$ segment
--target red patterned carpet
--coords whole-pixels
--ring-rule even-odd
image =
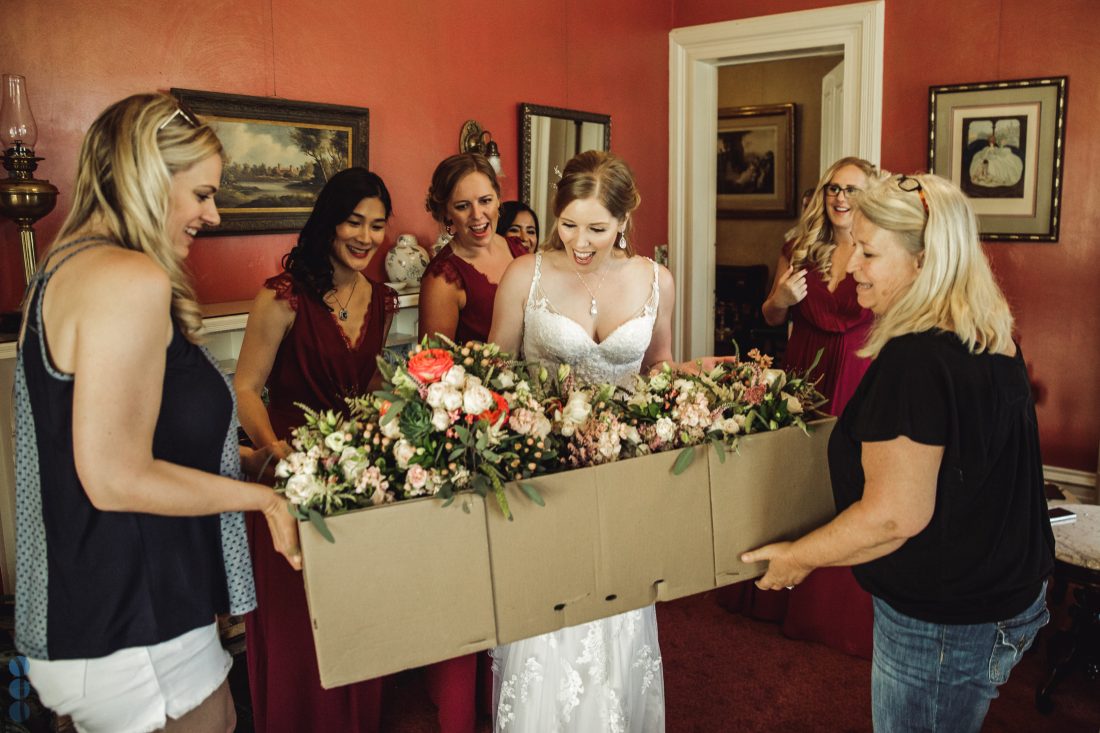
[[[667,704],[667,733],[718,733],[870,731],[870,663],[816,644],[785,639],[777,626],[730,614],[718,606],[710,593],[658,605],[660,636],[664,661]],[[1055,694],[1056,708],[1050,716],[1041,715],[1034,707],[1034,692],[1046,669],[1049,625],[994,701],[983,730],[989,732],[1018,732],[1097,733],[1100,729],[1100,681],[1090,682],[1077,671],[1064,681]],[[408,673],[396,677],[388,694],[383,730],[389,733],[427,733],[437,730],[434,713],[417,675]],[[1055,608],[1055,626],[1064,620],[1064,608]],[[478,733],[491,732],[489,721],[480,722]]]

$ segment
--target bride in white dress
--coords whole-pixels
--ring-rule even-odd
[[[647,258],[635,256],[628,241],[632,214],[640,202],[631,171],[622,160],[608,153],[592,151],[575,156],[566,166],[554,202],[557,225],[541,252],[516,259],[507,269],[497,291],[490,341],[531,361],[570,364],[580,379],[629,385],[633,376],[671,359],[674,284],[670,271]],[[663,679],[654,605],[649,607],[505,645],[494,650],[495,730],[501,733],[544,733],[577,732],[650,733],[664,730],[665,711]]]

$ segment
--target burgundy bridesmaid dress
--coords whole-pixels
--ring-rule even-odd
[[[873,618],[871,596],[860,588],[849,568],[818,568],[792,591],[761,591],[748,581],[719,590],[719,602],[729,610],[744,613],[760,620],[781,621],[784,634],[791,638],[816,641],[853,655],[870,658]],[[855,355],[864,343],[874,316],[858,304],[854,279],[848,274],[831,293],[819,272],[807,272],[807,296],[790,310],[793,323],[783,366],[787,369],[804,370],[811,365],[819,349],[823,351],[813,375],[822,377],[817,388],[829,401],[824,407],[831,415],[840,415],[870,363],[869,359]],[[783,252],[789,257],[789,245]]]
[[[480,341],[487,341],[492,319],[497,284],[489,281],[483,273],[456,254],[448,243],[437,253],[427,267],[424,277],[442,277],[449,283],[457,283],[467,294],[466,304],[459,314],[459,320],[454,337],[455,342],[461,344],[471,340]],[[515,258],[528,253],[521,240],[515,237],[507,237],[510,254]]]
[[[321,688],[302,577],[273,548],[267,523],[258,512],[246,513],[259,607],[247,616],[247,654],[255,730],[259,733],[311,731],[377,731],[379,727],[382,680],[376,679],[328,690]],[[296,313],[294,323],[279,346],[268,381],[270,419],[276,435],[289,440],[291,429],[305,422],[296,401],[318,409],[346,410],[343,397],[364,393],[376,369],[375,358],[382,348],[386,317],[397,309],[396,295],[389,287],[373,282],[370,308],[356,343],[351,343],[333,314],[322,302],[296,292],[292,278],[286,272],[265,282],[278,298],[287,300]]]
[[[808,290],[806,298],[792,310],[793,329],[788,343],[785,362],[788,369],[804,369],[809,367],[819,349],[824,349],[815,375],[822,374],[819,391],[829,399],[826,408],[830,414],[840,416],[871,361],[855,354],[864,344],[873,319],[871,312],[858,306],[855,280],[848,274],[831,294],[819,273],[809,272],[806,279]],[[873,612],[871,596],[859,586],[849,567],[818,568],[790,592],[782,627],[783,633],[790,638],[820,642],[843,652],[870,659],[872,647]]]

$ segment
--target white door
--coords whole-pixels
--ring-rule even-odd
[[[843,128],[844,118],[844,64],[843,60],[822,78],[821,109],[820,169],[818,175],[818,179],[832,163],[849,154],[843,148],[844,132]]]

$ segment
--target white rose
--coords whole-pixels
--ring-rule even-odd
[[[795,396],[784,393],[782,395],[786,400],[788,412],[791,414],[801,414],[803,411],[803,407],[800,401]]]
[[[741,426],[735,418],[726,418],[716,422],[715,426],[722,432],[729,435],[735,435],[740,432]]]
[[[326,446],[331,450],[335,452],[341,452],[346,442],[346,435],[341,431],[337,431],[326,436],[324,441]]]
[[[416,447],[406,440],[402,438],[394,445],[393,452],[396,462],[399,468],[404,469],[408,467],[408,463],[411,458],[415,456],[416,452]]]
[[[636,427],[628,424],[621,424],[620,429],[621,437],[633,445],[638,445],[642,440],[641,436]]]
[[[443,408],[449,411],[457,410],[461,407],[463,400],[463,394],[459,389],[448,387],[444,393],[443,398]]]
[[[778,387],[781,388],[786,384],[786,375],[784,371],[779,369],[765,369],[762,375],[763,380],[768,386],[770,388],[774,386],[778,383]]]
[[[432,414],[431,423],[435,430],[442,432],[451,426],[452,422],[448,411],[444,409],[435,409]]]
[[[543,413],[537,413],[535,420],[534,435],[540,438],[544,438],[551,432],[552,426],[548,418]]]
[[[290,462],[285,459],[278,461],[275,470],[275,475],[277,478],[284,479],[288,478],[291,474]]]
[[[670,418],[662,417],[657,420],[654,427],[657,437],[663,442],[671,442],[674,438],[676,434],[676,425]]]
[[[568,402],[562,410],[562,434],[567,437],[572,435],[576,427],[580,425],[587,419],[591,412],[591,406],[588,401],[588,395],[582,392],[573,392],[570,396]]]
[[[462,389],[465,384],[466,378],[465,368],[460,365],[455,365],[448,370],[443,376],[441,382],[452,389],[458,390]]]
[[[663,372],[659,372],[659,373],[651,377],[649,381],[650,389],[654,391],[663,391],[667,389],[670,383],[669,380],[669,376]]]
[[[324,491],[324,484],[311,475],[301,474],[297,474],[289,478],[287,482],[285,495],[290,502],[299,505],[304,504],[312,498]]]
[[[478,415],[490,409],[495,403],[491,392],[486,388],[479,384],[470,385],[471,377],[468,381],[466,389],[463,395],[463,409],[465,413],[472,415]]]
[[[501,389],[509,389],[514,386],[515,382],[514,378],[511,372],[505,371],[499,374],[497,379]]]
[[[400,421],[399,417],[394,417],[388,421],[382,420],[380,426],[383,436],[391,438],[397,438],[401,436],[400,427]]]
[[[425,399],[428,404],[433,408],[438,408],[442,406],[446,392],[451,389],[445,384],[441,382],[436,382],[429,385]]]

